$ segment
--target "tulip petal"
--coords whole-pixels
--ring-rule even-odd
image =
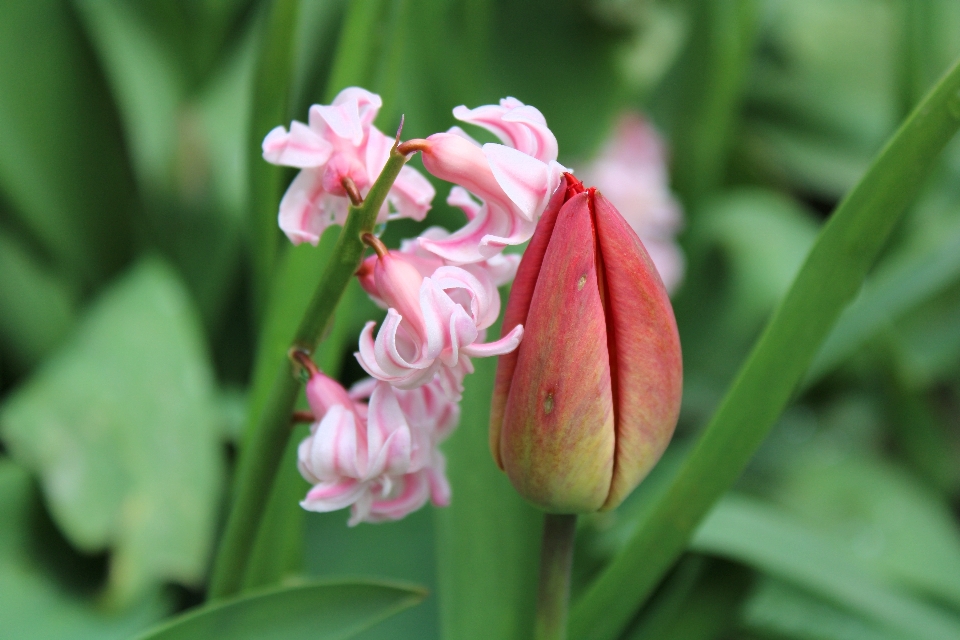
[[[682,388],[682,362],[679,338],[671,303],[654,265],[635,232],[608,200],[597,192],[594,201],[599,246],[603,259],[606,293],[608,297],[608,321],[616,364],[616,462],[610,493],[603,508],[611,508],[619,504],[647,474],[663,453],[672,435],[679,413]]]
[[[607,499],[614,465],[615,442],[613,397],[605,315],[598,282],[597,259],[589,193],[581,193],[570,198],[560,211],[539,272],[550,276],[539,278],[532,296],[505,409],[499,444],[502,463],[515,488],[529,500],[548,511],[564,513],[597,511]]]
[[[518,267],[504,314],[501,335],[506,337],[517,325],[521,325],[526,321],[530,304],[547,247],[553,232],[560,209],[565,202],[568,179],[565,175],[559,188],[555,191],[547,208],[538,223],[534,233]],[[498,466],[503,469],[500,453],[499,441],[504,409],[517,358],[517,351],[512,351],[499,357],[495,386],[491,404],[490,430],[489,434],[492,455]]]

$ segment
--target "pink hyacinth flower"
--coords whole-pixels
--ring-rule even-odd
[[[500,302],[497,288],[482,269],[472,273],[460,267],[440,266],[425,278],[414,264],[420,260],[416,256],[383,249],[379,251],[373,270],[373,285],[377,296],[388,308],[387,316],[374,340],[374,322],[367,323],[361,335],[357,358],[362,367],[373,377],[403,389],[412,389],[428,383],[438,376],[447,391],[455,398],[459,396],[463,376],[473,370],[468,358],[491,356],[509,352],[516,348],[522,336],[521,326],[499,340],[484,344],[485,331],[499,316]]]
[[[674,239],[683,225],[682,209],[670,191],[665,148],[661,139],[650,123],[638,114],[629,113],[622,116],[612,136],[595,160],[583,171],[583,182],[595,185],[618,209],[640,238],[654,263],[668,292],[674,292],[683,278],[685,267],[684,254]]]
[[[449,503],[450,489],[444,473],[445,462],[436,445],[455,425],[460,410],[439,404],[437,390],[421,393],[422,398],[398,397],[390,385],[380,382],[368,384],[360,394],[353,390],[348,394],[340,385],[321,374],[315,374],[307,385],[307,397],[318,421],[311,426],[311,435],[299,444],[298,467],[303,477],[314,485],[300,505],[307,510],[325,512],[351,506],[352,512],[349,524],[398,519],[423,506],[429,498],[438,507]],[[410,419],[405,412],[404,405],[411,410]],[[369,404],[361,401],[368,396]]]
[[[560,182],[560,176],[566,169],[557,163],[557,142],[540,111],[513,98],[505,98],[497,105],[486,105],[471,110],[462,105],[453,110],[454,116],[460,120],[486,129],[499,137],[503,144],[480,144],[459,128],[429,136],[421,145],[424,167],[433,175],[462,187],[465,191],[450,195],[467,215],[468,224],[444,239],[422,238],[420,242],[423,247],[451,264],[459,265],[480,262],[495,256],[507,246],[521,244],[531,237],[537,221]],[[473,202],[467,191],[480,199],[480,203]]]
[[[328,225],[344,223],[350,202],[342,183],[345,178],[352,180],[362,196],[366,195],[388,159],[393,139],[384,135],[372,124],[382,103],[379,96],[358,87],[351,87],[340,92],[331,105],[313,105],[309,110],[309,125],[294,121],[288,131],[280,125],[268,133],[263,142],[263,158],[274,164],[301,168],[300,172],[290,185],[280,204],[279,219],[280,227],[294,244],[309,242],[315,245]],[[380,213],[380,220],[404,217],[422,220],[430,208],[435,191],[425,177],[412,168],[404,166],[396,180]]]

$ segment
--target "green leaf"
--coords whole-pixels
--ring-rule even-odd
[[[826,600],[776,579],[764,578],[744,606],[742,624],[747,630],[778,638],[804,640],[907,640],[908,636],[887,629],[873,621],[841,608]]]
[[[832,537],[838,547],[845,549],[862,564],[907,588],[923,592],[960,608],[960,532],[948,505],[902,469],[861,455],[837,457],[832,450],[815,450],[806,455],[787,472],[782,480],[784,486],[775,494],[777,500]]]
[[[806,377],[805,385],[811,384],[830,371],[872,338],[912,308],[929,299],[948,285],[960,280],[960,228],[953,233],[942,236],[939,245],[908,253],[886,262],[864,285],[858,297],[842,314],[830,334],[821,347]]]
[[[114,109],[95,63],[67,3],[57,0],[39,0],[35,2],[5,2],[0,5],[0,139],[0,189],[21,222],[50,255],[66,281],[86,286],[99,282],[114,271],[130,256],[130,212],[135,209],[134,185],[128,169]]]
[[[357,582],[316,582],[265,591],[222,602],[191,611],[154,630],[139,636],[139,640],[217,639],[242,640],[294,640],[298,639],[325,640],[342,640],[353,637],[378,622],[423,600],[427,593],[419,587],[385,582]]]
[[[88,594],[79,593],[63,584],[50,569],[51,557],[41,555],[48,550],[38,543],[34,523],[40,509],[40,498],[27,471],[8,460],[0,460],[0,617],[3,621],[3,634],[11,638],[69,638],[77,640],[122,640],[156,622],[170,608],[167,599],[154,594],[124,612],[107,612]]]
[[[148,260],[113,286],[85,316],[75,335],[25,385],[12,394],[0,410],[0,430],[14,458],[39,475],[55,521],[77,547],[88,552],[111,549],[110,596],[125,603],[157,582],[174,580],[197,586],[204,576],[217,515],[223,471],[212,374],[200,333],[196,314],[180,282],[163,264]]]
[[[19,368],[25,369],[34,365],[62,339],[73,323],[76,313],[76,303],[75,296],[68,287],[38,261],[24,245],[13,236],[0,229],[0,338],[3,342],[4,349]]]
[[[886,584],[874,575],[862,570],[839,548],[813,530],[759,501],[740,496],[728,496],[718,504],[696,532],[691,544],[693,549],[738,561],[815,593],[874,622],[917,640],[960,637],[960,620],[935,607],[922,602]]]
[[[717,499],[733,484],[792,396],[822,342],[840,314],[856,292],[903,210],[917,193],[941,150],[960,126],[960,65],[956,65],[910,116],[854,190],[843,201],[819,235],[804,264],[724,400],[673,483],[625,549],[618,555],[574,608],[571,623],[573,637],[614,638],[638,606],[680,554],[696,526]]]
[[[175,64],[149,27],[142,22],[132,6],[119,0],[76,0],[75,5],[96,47],[122,116],[133,161],[141,185],[153,192],[162,191],[173,182],[174,160],[177,152],[179,107],[186,91],[185,82]]]
[[[496,368],[495,358],[474,360],[476,371],[466,380],[461,409],[462,415],[460,425],[444,448],[448,461],[448,473],[454,497],[450,506],[436,511],[439,592],[443,638],[524,639],[531,637],[539,561],[539,547],[543,515],[522,499],[493,461],[488,440],[489,408]],[[489,330],[491,335],[499,335],[498,323]]]

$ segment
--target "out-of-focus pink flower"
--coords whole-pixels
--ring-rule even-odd
[[[311,435],[301,442],[298,452],[298,467],[303,477],[314,485],[300,504],[307,510],[325,512],[352,506],[350,524],[398,519],[423,506],[429,498],[437,507],[449,504],[450,490],[445,474],[445,460],[436,445],[455,427],[459,417],[459,406],[447,399],[437,380],[416,390],[398,392],[386,383],[366,380],[347,392],[334,381],[319,373],[313,375],[307,386],[307,397],[317,420],[311,427]]]
[[[463,376],[473,370],[468,357],[482,357],[507,353],[516,348],[522,336],[520,325],[498,341],[482,344],[486,329],[497,319],[500,309],[499,293],[484,269],[476,269],[474,273],[455,266],[438,266],[428,278],[423,276],[419,268],[430,269],[419,256],[379,247],[371,278],[365,275],[361,280],[388,309],[387,316],[374,340],[374,322],[367,323],[361,335],[357,360],[371,376],[402,389],[412,389],[439,377],[449,393],[458,398]]]
[[[342,182],[346,177],[353,181],[361,195],[366,195],[388,159],[393,140],[382,133],[372,124],[382,103],[379,96],[356,86],[340,92],[331,105],[313,105],[309,112],[309,125],[294,121],[288,131],[281,125],[270,131],[263,141],[263,158],[274,164],[296,167],[302,169],[289,187],[280,204],[279,221],[280,226],[294,245],[305,241],[316,245],[325,228],[331,224],[343,224],[350,204]],[[380,220],[404,217],[422,220],[430,208],[435,191],[425,177],[412,168],[405,166],[394,184],[380,213]]]
[[[471,110],[462,105],[452,111],[457,119],[484,128],[498,136],[503,144],[480,144],[458,127],[429,136],[420,146],[426,171],[463,189],[451,193],[451,203],[462,208],[469,220],[466,226],[444,238],[423,238],[419,241],[424,248],[452,264],[460,265],[484,261],[498,254],[505,246],[522,244],[532,236],[537,221],[558,184],[564,168],[557,162],[557,142],[540,111],[513,98],[505,98],[497,105],[486,105]],[[467,192],[481,199],[478,204]]]
[[[594,184],[618,209],[640,238],[654,263],[668,292],[673,292],[683,279],[685,264],[684,255],[674,239],[684,224],[680,205],[670,192],[665,149],[662,140],[651,124],[638,114],[629,113],[622,116],[612,136],[592,163],[577,175],[587,184]]]

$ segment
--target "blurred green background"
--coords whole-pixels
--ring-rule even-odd
[[[685,394],[678,434],[659,468],[620,509],[581,519],[576,552],[574,598],[622,546],[715,408],[839,199],[854,186],[903,118],[960,53],[960,3],[950,0],[0,0],[0,636],[14,638],[123,638],[200,602],[224,515],[232,466],[250,407],[256,407],[336,235],[293,251],[276,227],[276,204],[294,172],[262,163],[258,147],[265,133],[350,85],[363,85],[385,99],[377,126],[392,133],[403,114],[405,139],[452,127],[452,107],[490,103],[510,94],[541,109],[559,141],[561,162],[577,169],[594,155],[623,110],[642,110],[653,119],[670,148],[672,187],[683,205],[687,223],[679,239],[689,266],[674,301],[684,351]],[[960,637],[960,562],[960,147],[952,143],[861,289],[827,338],[794,400],[732,491],[701,526],[690,548],[633,621],[624,638],[870,639]],[[287,456],[259,541],[250,586],[282,583],[300,576],[369,576],[406,580],[431,589],[425,602],[364,632],[363,638],[526,638],[530,632],[541,516],[517,498],[488,455],[485,423],[495,363],[483,361],[468,380],[460,429],[446,445],[454,497],[448,510],[425,509],[400,522],[347,529],[345,513],[306,514],[295,504],[307,488]],[[380,313],[356,286],[348,291],[320,358],[324,370],[350,383],[362,375],[352,356],[361,324]],[[440,184],[428,221],[392,223],[384,238],[392,247],[431,223],[457,228],[463,216],[443,203],[449,186]]]

